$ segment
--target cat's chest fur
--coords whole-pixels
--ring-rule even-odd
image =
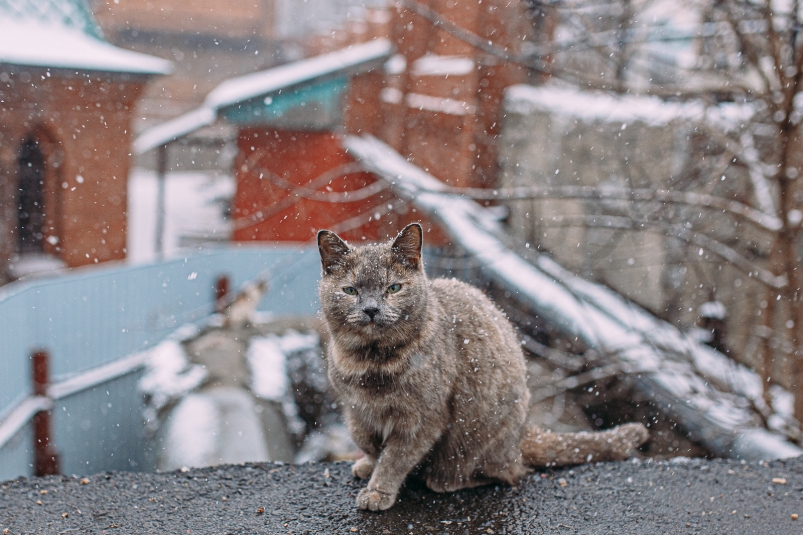
[[[359,411],[365,414],[392,416],[404,412],[421,410],[416,406],[423,399],[441,398],[444,390],[449,390],[449,384],[454,382],[454,370],[444,355],[444,344],[431,340],[428,344],[418,341],[402,348],[362,349],[358,352],[345,350],[334,344],[329,351],[329,373],[330,383],[350,409]]]

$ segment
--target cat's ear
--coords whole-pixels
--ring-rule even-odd
[[[395,239],[392,245],[392,251],[403,264],[413,269],[418,269],[421,264],[421,260],[423,240],[423,231],[422,226],[418,223],[412,223],[404,228]]]
[[[331,231],[325,230],[320,230],[317,235],[317,241],[322,263],[322,267],[325,274],[329,274],[334,270],[345,265],[345,257],[350,251],[349,247],[341,238]]]

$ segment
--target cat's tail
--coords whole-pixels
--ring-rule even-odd
[[[609,430],[597,432],[556,433],[536,427],[528,428],[521,443],[521,450],[525,464],[535,467],[569,465],[593,462],[621,460],[628,458],[634,450],[648,440],[650,434],[644,425],[636,423],[629,423]]]

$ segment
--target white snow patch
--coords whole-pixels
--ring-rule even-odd
[[[183,467],[195,467],[252,462],[265,462],[270,460],[265,434],[257,413],[253,397],[247,391],[236,387],[220,386],[207,389],[198,393],[192,393],[181,400],[169,416],[165,424],[166,429],[159,466],[160,470],[172,470]]]
[[[475,66],[474,62],[471,58],[460,56],[445,56],[428,54],[420,58],[414,62],[411,71],[412,75],[423,76],[435,76],[464,75],[471,74]]]
[[[395,54],[386,62],[384,67],[386,74],[391,75],[397,75],[402,74],[406,70],[407,66],[407,62],[405,56],[401,54]]]
[[[300,351],[317,347],[319,343],[318,335],[312,334],[301,334],[293,330],[290,330],[282,336],[271,335],[264,337],[252,337],[250,341],[246,356],[251,373],[251,390],[256,396],[268,400],[280,402],[288,424],[289,431],[294,434],[298,434],[305,429],[305,425],[299,416],[297,407],[290,385],[287,364],[287,359],[290,354]]]
[[[139,383],[139,390],[150,397],[149,405],[154,411],[158,411],[170,401],[182,397],[200,385],[207,376],[206,370],[201,366],[189,363],[183,348],[177,340],[167,339],[147,351],[146,370]]]
[[[460,116],[467,115],[471,115],[475,113],[475,106],[469,104],[464,101],[446,98],[436,97],[415,93],[408,93],[406,100],[408,106],[415,109]]]
[[[387,103],[394,104],[401,104],[403,97],[403,92],[397,88],[389,87],[384,87],[380,92],[380,100]]]
[[[250,341],[247,353],[247,359],[250,367],[252,380],[251,388],[255,395],[267,400],[282,401],[288,392],[289,380],[287,375],[286,358],[285,352],[281,349],[278,337],[272,336],[268,337],[253,337]]]
[[[755,112],[755,108],[749,104],[726,103],[712,106],[700,101],[681,102],[666,102],[657,97],[628,95],[618,96],[600,92],[584,91],[570,87],[549,84],[537,87],[522,84],[509,87],[505,94],[505,108],[508,112],[527,114],[538,111],[560,114],[588,122],[596,121],[627,124],[637,122],[641,122],[651,126],[664,126],[676,120],[697,121],[705,121],[724,130],[733,130],[748,122]]]
[[[723,303],[719,301],[711,301],[701,304],[698,309],[698,312],[701,317],[716,319],[725,319],[726,315],[726,309]]]
[[[209,460],[214,458],[217,447],[217,440],[220,433],[220,422],[216,404],[208,396],[201,394],[189,394],[174,408],[170,416],[160,462],[160,468],[164,470],[172,470],[183,467],[200,467],[210,465]]]

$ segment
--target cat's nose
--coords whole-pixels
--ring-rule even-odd
[[[367,307],[363,309],[363,312],[368,315],[371,320],[373,320],[376,314],[379,312],[379,308],[375,307]]]

